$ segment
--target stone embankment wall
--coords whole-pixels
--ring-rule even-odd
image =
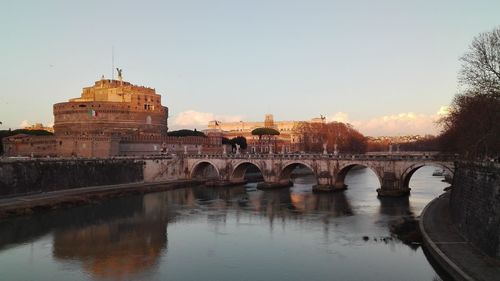
[[[147,159],[142,161],[143,167],[143,178],[145,182],[156,182],[169,181],[181,179],[189,179],[189,172],[187,171],[184,158],[180,157],[173,157],[171,158],[165,158]]]
[[[156,182],[172,180],[183,178],[183,159],[153,159],[131,158],[123,158],[121,159],[37,159],[0,161],[0,197],[44,192],[83,187],[140,182]]]
[[[485,253],[493,257],[500,258],[500,165],[491,163],[473,163],[457,162],[453,182],[453,188],[451,194],[450,204],[453,221],[457,226],[462,235]]]

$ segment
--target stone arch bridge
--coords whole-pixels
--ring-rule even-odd
[[[262,174],[264,181],[257,188],[264,189],[291,186],[290,174],[298,166],[308,167],[317,178],[317,185],[313,186],[313,191],[337,191],[346,189],[344,181],[349,170],[358,165],[369,168],[375,173],[379,180],[381,188],[377,190],[379,196],[400,196],[409,194],[410,190],[409,184],[411,177],[415,171],[424,166],[437,166],[453,176],[454,170],[453,158],[445,156],[425,154],[416,154],[360,155],[340,155],[296,154],[232,154],[228,155],[185,155],[185,176],[191,179],[207,178],[206,167],[212,167],[215,172],[211,178],[211,182],[216,185],[228,185],[244,183],[245,172],[251,166],[257,167]]]

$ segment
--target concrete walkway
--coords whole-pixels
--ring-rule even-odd
[[[496,281],[500,280],[500,261],[489,257],[483,254],[476,248],[463,238],[457,231],[455,227],[451,222],[449,206],[449,192],[442,195],[431,202],[426,207],[422,212],[420,222],[420,227],[422,231],[425,247],[442,267],[447,272],[456,280],[492,280]]]

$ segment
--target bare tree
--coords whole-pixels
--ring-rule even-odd
[[[360,153],[366,152],[367,142],[366,138],[349,124],[338,122],[321,123],[301,122],[295,126],[294,131],[300,135],[301,143],[301,150],[309,152],[323,152],[323,145],[326,145],[328,151],[334,151],[335,148],[343,152]]]
[[[464,156],[473,158],[477,157],[490,156],[498,157],[500,153],[500,27],[496,27],[493,31],[480,34],[474,38],[468,52],[461,58],[462,68],[459,74],[459,82],[463,87],[462,92],[456,95],[451,106],[450,113],[441,120],[443,127],[441,138],[443,150],[459,152]]]
[[[459,75],[459,82],[469,90],[479,91],[483,93],[493,93],[500,94],[500,27],[496,27],[493,31],[480,34],[474,38],[468,52],[460,59],[462,62],[462,68]]]

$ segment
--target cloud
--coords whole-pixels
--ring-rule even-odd
[[[450,106],[441,106],[437,113],[440,117],[443,117],[449,114],[451,109]]]
[[[211,121],[216,120],[224,122],[236,122],[242,120],[242,116],[236,115],[217,115],[213,113],[207,112],[201,112],[193,110],[189,110],[178,113],[173,120],[172,129],[189,128],[197,128],[202,129],[206,128],[210,120]]]
[[[449,113],[449,107],[443,106],[434,114],[419,114],[411,112],[401,113],[391,115],[387,115],[363,120],[350,120],[348,114],[341,112],[334,113],[328,116],[326,120],[333,121],[346,122],[351,124],[363,134],[371,136],[394,135],[403,135],[418,134],[422,135],[427,134],[437,134],[440,129],[437,123],[438,119]]]
[[[411,112],[400,113],[382,116],[369,119],[365,119],[351,120],[348,114],[344,112],[337,112],[327,116],[327,121],[337,121],[351,124],[358,130],[365,135],[371,136],[394,135],[403,135],[418,134],[422,135],[429,134],[438,134],[440,129],[436,122],[442,117],[449,113],[449,107],[445,106],[441,106],[434,114],[422,114]],[[174,130],[184,128],[190,128],[205,129],[210,121],[216,120],[224,122],[237,122],[243,119],[243,116],[235,115],[219,115],[209,112],[203,112],[192,110],[188,110],[179,113],[174,117],[170,127]]]
[[[327,116],[327,121],[331,122],[334,121],[346,123],[348,122],[348,114],[343,112],[338,112],[331,116]]]
[[[32,125],[28,120],[24,120],[20,123],[19,127],[20,125],[20,128],[23,128],[28,127]]]

